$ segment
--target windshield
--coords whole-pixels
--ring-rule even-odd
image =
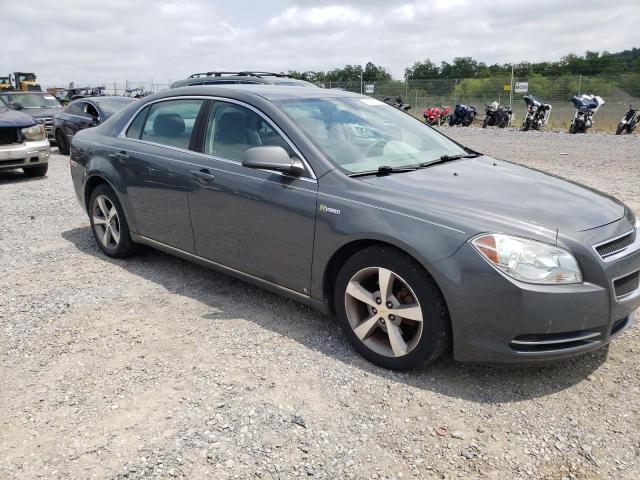
[[[42,108],[59,107],[61,106],[57,99],[52,95],[47,93],[39,94],[28,94],[14,94],[8,95],[4,98],[11,104],[21,104],[23,108]]]
[[[310,139],[334,165],[348,174],[376,171],[379,167],[386,166],[394,168],[415,167],[423,163],[439,160],[443,156],[463,155],[467,153],[459,146],[420,122],[415,118],[391,106],[372,98],[357,97],[353,98],[322,98],[281,100],[277,102],[283,111],[303,130]]]
[[[133,99],[123,97],[122,99],[112,99],[108,101],[98,102],[100,108],[104,114],[106,119],[112,115],[127,105],[128,105],[134,101]]]

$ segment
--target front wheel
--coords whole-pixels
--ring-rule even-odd
[[[619,135],[623,133],[626,128],[626,124],[621,122],[618,126],[616,130],[616,135]]]
[[[58,149],[58,150],[61,155],[70,155],[70,149],[69,142],[65,134],[60,130],[56,130],[55,135],[55,139]]]
[[[574,121],[571,125],[569,131],[571,132],[569,133],[575,134],[580,133],[582,130],[582,126],[581,122],[577,121]]]
[[[103,184],[98,186],[92,191],[89,203],[89,212],[91,225],[94,237],[100,249],[108,256],[118,258],[125,258],[137,252],[137,245],[132,241],[127,221],[121,205],[115,193],[108,185]]]
[[[523,131],[527,131],[530,129],[531,125],[531,119],[527,117],[523,123],[521,130]]]
[[[486,128],[489,123],[489,118],[487,117],[486,116],[483,122],[482,127],[482,128]]]
[[[409,256],[390,247],[374,245],[353,255],[343,266],[339,273],[335,286],[335,307],[338,320],[347,337],[361,355],[373,363],[386,368],[401,370],[411,369],[435,361],[450,345],[450,323],[448,311],[443,297],[436,283],[420,265]]]

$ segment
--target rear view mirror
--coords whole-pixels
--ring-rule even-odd
[[[20,103],[15,102],[10,104],[10,108],[11,108],[18,111],[23,109],[23,107],[21,103]]]
[[[245,153],[245,157],[243,162],[243,166],[250,168],[273,170],[286,172],[298,175],[304,173],[305,169],[300,159],[290,157],[286,150],[279,146],[260,146],[248,149]]]

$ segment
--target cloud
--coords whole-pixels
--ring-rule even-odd
[[[11,71],[35,71],[44,85],[58,84],[152,79],[162,83],[184,77],[193,72],[213,69],[322,70],[346,64],[370,61],[386,66],[396,77],[401,77],[405,66],[428,57],[437,62],[459,56],[471,56],[489,63],[501,63],[555,59],[569,52],[581,53],[588,49],[616,51],[635,46],[640,4],[635,0],[622,0],[612,3],[595,0],[538,0],[535,5],[507,0],[485,2],[466,0],[353,0],[349,1],[287,0],[229,2],[204,0],[110,0],[97,6],[84,0],[58,0],[53,4],[44,0],[25,2],[3,2],[0,24],[5,46],[0,52],[0,65]]]

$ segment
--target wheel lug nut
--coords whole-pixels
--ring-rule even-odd
[[[385,322],[384,318],[380,317],[382,318],[379,318],[380,323],[384,324]]]
[[[381,304],[382,303],[381,298],[376,298],[376,302],[377,304]]]
[[[373,308],[372,307],[372,311],[375,315],[377,313],[377,309]]]
[[[395,316],[393,315],[389,315],[389,319],[390,321],[394,321],[395,320]]]
[[[386,304],[388,308],[392,308],[393,306],[392,302],[388,301],[390,302],[387,302]]]

